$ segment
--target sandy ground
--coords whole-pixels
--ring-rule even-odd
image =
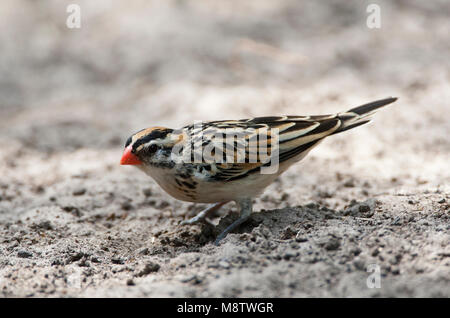
[[[0,296],[9,297],[113,296],[118,297],[303,297],[450,296],[450,174],[449,170],[450,30],[450,4],[446,1],[380,1],[382,24],[380,30],[366,27],[367,1],[234,1],[220,2],[204,1],[78,1],[82,11],[82,29],[66,28],[66,1],[11,1],[0,2]],[[305,159],[277,179],[255,203],[255,212],[250,221],[228,236],[218,248],[212,244],[215,235],[236,217],[236,206],[228,203],[213,220],[217,226],[198,225],[182,227],[177,224],[201,210],[205,206],[177,201],[163,192],[152,180],[132,167],[118,166],[124,142],[130,134],[142,128],[156,125],[177,128],[196,120],[231,119],[268,115],[332,113],[386,96],[398,96],[400,101],[378,113],[372,123],[326,140]],[[371,267],[380,271],[380,288],[369,288],[368,280]]]

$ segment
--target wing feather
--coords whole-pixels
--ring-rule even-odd
[[[234,153],[229,157],[234,159],[234,163],[217,163],[211,174],[211,179],[216,180],[222,180],[230,181],[242,178],[252,173],[259,171],[261,167],[268,164],[267,158],[278,144],[279,160],[280,164],[295,157],[303,157],[301,153],[306,153],[318,144],[320,140],[339,129],[341,122],[335,115],[326,115],[324,116],[294,116],[264,117],[234,121],[224,121],[208,123],[208,126],[202,131],[206,132],[203,136],[205,145],[210,142],[215,142],[215,147],[221,147],[222,154],[231,149]],[[266,160],[263,160],[260,151],[260,141],[263,136],[268,146]],[[225,139],[227,134],[231,134],[235,136],[234,142],[224,139],[223,142],[217,142],[214,137],[220,136]],[[245,150],[245,155],[244,162],[238,162],[237,155],[239,151],[242,153],[243,146]],[[278,135],[274,136],[274,129],[278,129]]]
[[[223,163],[213,163],[214,167],[211,171],[211,180],[225,180],[229,181],[238,179],[260,170],[261,166],[269,164],[261,158],[261,146],[264,140],[269,147],[267,155],[271,155],[274,149],[278,152],[280,165],[288,161],[292,163],[303,158],[310,150],[316,146],[326,137],[358,126],[367,123],[374,112],[381,107],[394,102],[397,98],[388,98],[359,106],[348,111],[336,114],[313,116],[275,116],[236,120],[228,120],[203,123],[200,129],[196,128],[192,125],[184,127],[188,132],[190,136],[195,138],[195,132],[205,132],[202,138],[204,147],[212,142],[218,147],[222,147],[222,154],[227,150],[231,150],[235,153],[230,157],[236,159],[238,151],[242,151],[242,144],[245,144],[245,155],[244,162]],[[231,133],[236,137],[232,142],[215,140],[218,135],[222,138]],[[278,134],[273,133],[277,130]]]

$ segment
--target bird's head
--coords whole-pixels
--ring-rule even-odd
[[[161,127],[153,127],[144,129],[134,134],[128,138],[125,144],[125,148],[120,163],[121,165],[154,166],[166,166],[171,164],[171,152],[174,145],[179,139],[172,129]]]

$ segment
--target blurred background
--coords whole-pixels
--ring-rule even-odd
[[[177,128],[197,120],[230,119],[255,116],[289,114],[297,115],[332,113],[388,96],[400,97],[396,104],[380,113],[373,127],[338,137],[314,155],[325,158],[339,158],[343,152],[357,156],[359,160],[348,159],[345,164],[364,167],[376,155],[378,159],[367,173],[384,174],[389,179],[395,177],[396,169],[408,170],[413,180],[438,178],[449,151],[449,121],[447,117],[449,96],[450,6],[449,1],[375,1],[381,11],[381,28],[369,29],[367,7],[372,1],[201,1],[106,1],[49,1],[7,0],[0,3],[0,153],[2,178],[20,179],[39,184],[49,184],[71,174],[115,166],[124,142],[130,134],[142,128],[157,125]],[[67,28],[66,21],[69,16],[67,5],[77,3],[81,10],[81,28]]]

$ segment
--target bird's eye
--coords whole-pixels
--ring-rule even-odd
[[[158,147],[156,144],[153,144],[148,147],[148,151],[151,153],[155,153],[157,151]]]

